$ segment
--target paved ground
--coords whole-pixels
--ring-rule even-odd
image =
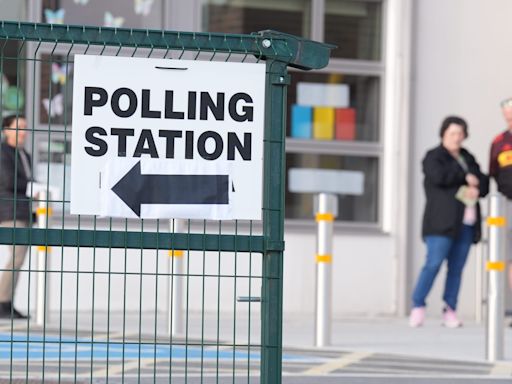
[[[0,382],[27,383],[86,383],[230,383],[259,383],[260,351],[257,345],[257,337],[251,337],[253,348],[247,349],[247,339],[239,335],[236,350],[228,343],[219,347],[212,345],[201,347],[201,340],[194,339],[195,330],[191,328],[187,348],[184,338],[173,338],[173,347],[169,348],[169,338],[161,333],[139,335],[137,326],[130,326],[123,332],[116,331],[108,335],[98,331],[91,340],[90,327],[82,327],[78,333],[74,328],[75,323],[65,320],[63,332],[51,324],[44,329],[33,326],[27,332],[26,323],[15,323],[11,333],[10,324],[0,324]],[[459,329],[446,329],[435,319],[418,329],[409,329],[405,319],[341,319],[333,323],[332,345],[327,348],[314,348],[309,318],[284,319],[283,384],[321,383],[382,384],[387,383],[410,384],[454,384],[512,383],[512,327],[505,330],[505,360],[495,363],[485,361],[485,327],[470,323]],[[205,338],[206,344],[215,340]]]
[[[399,318],[382,318],[366,319],[338,319],[332,323],[332,341],[331,348],[349,351],[360,351],[396,354],[410,356],[467,361],[486,361],[486,329],[484,324],[466,321],[463,327],[456,329],[449,329],[441,326],[441,318],[430,318],[423,327],[413,329],[407,326],[407,319]],[[284,330],[284,345],[301,347],[314,345],[313,322],[304,323],[304,319],[288,318]],[[512,328],[507,326],[504,330],[505,360],[512,361]],[[507,320],[507,324],[511,322]]]
[[[56,382],[87,382],[102,383],[107,382],[118,383],[152,382],[193,383],[214,383],[219,375],[219,383],[258,383],[259,353],[246,354],[239,352],[233,356],[232,350],[227,349],[217,352],[215,348],[188,348],[188,358],[184,348],[173,348],[173,353],[163,358],[164,352],[157,350],[160,346],[146,345],[140,357],[135,356],[138,346],[131,344],[124,344],[125,353],[124,360],[115,357],[121,344],[112,345],[113,353],[108,364],[101,343],[93,347],[83,342],[79,347],[62,347],[59,356],[54,350],[57,345],[45,346],[47,356],[43,362],[41,354],[42,347],[38,344],[33,348],[27,343],[13,347],[19,355],[13,355],[13,361],[5,355],[0,364],[0,376],[5,379],[11,376],[16,380],[31,379],[47,383]],[[410,357],[366,352],[347,352],[301,349],[285,349],[283,356],[283,383],[385,383],[389,382],[406,383],[480,383],[491,382],[496,383],[512,381],[512,364],[497,365],[493,364]],[[27,353],[26,345],[30,351],[28,361],[20,356]],[[148,357],[150,348],[157,357]],[[10,343],[2,343],[0,347],[4,350]]]

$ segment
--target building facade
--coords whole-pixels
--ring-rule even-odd
[[[504,128],[498,105],[500,100],[512,94],[512,83],[508,69],[512,54],[506,47],[510,28],[505,19],[512,9],[508,0],[479,1],[475,0],[261,0],[133,0],[47,0],[25,1],[0,0],[1,19],[40,22],[230,33],[247,33],[271,29],[337,45],[329,65],[321,71],[301,72],[291,70],[291,84],[288,91],[287,168],[338,169],[360,171],[365,175],[364,192],[361,196],[339,196],[334,239],[333,270],[333,316],[396,316],[408,313],[411,289],[424,257],[424,247],[420,238],[420,225],[424,201],[420,163],[425,151],[439,142],[438,131],[441,120],[448,114],[459,114],[469,121],[470,137],[467,144],[485,170],[488,165],[488,149],[492,137]],[[313,195],[286,192],[285,313],[311,314],[314,310],[316,226],[313,213]],[[5,90],[3,110],[23,110],[38,129],[63,126],[65,113],[71,106],[57,96],[70,91],[70,84],[60,80],[67,67],[44,65],[32,72],[15,60],[4,60],[3,79]],[[52,172],[69,174],[69,156],[71,135],[52,135],[51,144],[41,136],[33,153],[41,178]],[[476,316],[481,292],[477,254],[482,250],[475,247],[468,263],[461,296],[461,310],[465,316]],[[439,291],[442,281],[438,281],[430,300],[432,311],[441,310]],[[47,47],[37,52],[42,61],[50,55],[66,55]],[[13,58],[21,47],[14,45],[5,48],[6,55]],[[11,99],[23,101],[23,105],[7,103]],[[70,190],[60,183],[61,190]]]

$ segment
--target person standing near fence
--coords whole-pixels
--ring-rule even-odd
[[[480,167],[472,154],[462,147],[462,143],[468,136],[468,129],[466,121],[460,117],[450,116],[443,121],[440,130],[441,144],[427,152],[423,160],[424,186],[426,197],[426,204],[423,218],[422,235],[427,248],[426,261],[421,271],[412,297],[413,305],[409,320],[410,327],[417,327],[424,324],[426,310],[426,299],[442,264],[446,259],[447,265],[447,274],[444,288],[443,299],[445,305],[443,311],[443,325],[452,328],[460,327],[462,323],[456,314],[457,304],[463,269],[472,243],[477,243],[481,236],[481,215],[478,199],[488,194],[488,177],[480,171]]]
[[[510,201],[512,200],[512,97],[501,102],[502,112],[507,126],[506,130],[494,138],[491,146],[490,155],[490,165],[489,172],[490,176],[494,178],[497,184],[498,189],[509,201],[509,215],[512,211],[512,205]],[[507,243],[509,248],[508,251],[509,256],[508,277],[509,288],[512,290],[512,263],[510,262],[511,252],[511,239],[512,235],[509,231],[508,236],[509,240]],[[512,228],[512,218],[508,216],[508,229]]]
[[[31,226],[32,218],[29,201],[26,195],[27,185],[32,178],[31,158],[24,148],[27,132],[27,126],[25,118],[20,115],[11,115],[5,117],[2,122],[2,134],[3,138],[0,149],[0,227],[26,228]],[[14,294],[18,279],[20,270],[24,262],[28,246],[22,245],[8,246],[9,251],[8,258],[0,278],[0,318],[9,318],[22,319],[28,317],[15,309],[13,305]]]

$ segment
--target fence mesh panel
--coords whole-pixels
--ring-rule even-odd
[[[271,383],[281,382],[282,272],[284,204],[284,132],[287,65],[307,69],[325,67],[330,47],[271,31],[250,35],[235,35],[155,31],[0,22],[0,72],[6,79],[5,68],[16,68],[16,84],[0,81],[0,106],[3,114],[25,115],[28,123],[26,128],[16,124],[10,129],[19,137],[27,131],[26,149],[32,160],[32,172],[45,189],[33,198],[2,195],[0,204],[13,205],[14,223],[1,223],[0,238],[4,255],[27,248],[26,259],[19,271],[19,280],[12,303],[27,319],[12,319],[14,311],[0,322],[0,376],[12,382],[66,382]],[[124,219],[70,214],[70,179],[73,67],[75,54],[206,61],[265,62],[267,67],[264,152],[264,196],[262,221],[240,221]],[[15,212],[25,202],[37,216],[32,226]],[[0,169],[5,175],[12,171],[16,190],[20,172],[16,161],[13,169]],[[2,273],[17,271],[13,261],[1,261]],[[15,156],[20,156],[21,147],[15,147]],[[137,76],[125,72],[119,76]]]

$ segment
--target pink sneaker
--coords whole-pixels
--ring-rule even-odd
[[[409,319],[409,325],[414,328],[422,326],[424,322],[425,318],[425,311],[426,313],[425,307],[414,307],[411,311]]]
[[[458,318],[455,311],[450,308],[451,307],[447,307],[444,309],[443,318],[443,325],[448,328],[457,328],[462,326],[462,323]]]

